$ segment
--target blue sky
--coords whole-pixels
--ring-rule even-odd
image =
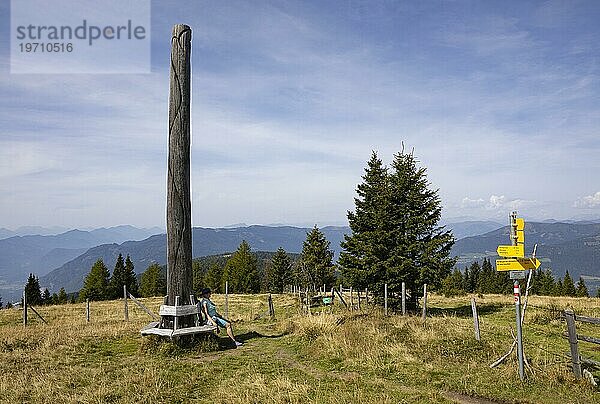
[[[353,205],[355,190],[372,149],[388,163],[404,143],[427,168],[431,185],[439,190],[446,220],[464,217],[504,221],[512,209],[531,219],[600,217],[600,34],[600,3],[595,1],[500,2],[440,1],[240,2],[152,1],[152,74],[15,75],[9,73],[9,2],[3,0],[0,7],[0,222],[0,227],[31,225],[82,227],[119,225],[164,226],[169,49],[171,25],[185,22],[193,28],[192,55],[192,205],[194,226],[222,226],[234,223],[342,224]]]

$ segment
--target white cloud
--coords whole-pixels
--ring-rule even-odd
[[[585,196],[578,199],[574,202],[573,207],[578,208],[584,208],[591,209],[595,208],[600,207],[600,191],[592,195]]]
[[[495,195],[491,195],[489,199],[487,206],[486,204],[486,209],[491,210],[496,210],[502,207],[505,203],[505,199],[506,199],[504,195],[500,196]]]
[[[460,206],[462,208],[467,208],[482,207],[485,203],[484,199],[480,198],[476,199],[471,199],[468,197],[466,197],[462,199]]]

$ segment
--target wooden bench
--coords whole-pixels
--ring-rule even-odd
[[[180,297],[176,296],[175,306],[172,306],[164,304],[160,306],[159,313],[161,320],[157,322],[153,322],[149,324],[140,331],[142,336],[149,335],[156,335],[164,337],[168,337],[171,339],[187,335],[193,335],[203,333],[211,333],[217,330],[217,327],[209,324],[205,324],[205,320],[201,309],[198,304],[179,305]],[[190,326],[180,327],[182,317],[192,317],[192,321],[194,325]],[[190,294],[190,302],[195,302],[195,297]]]

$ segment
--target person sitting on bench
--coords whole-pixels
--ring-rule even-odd
[[[207,319],[207,323],[216,326],[217,328],[220,326],[225,328],[228,335],[237,347],[242,345],[242,343],[237,341],[234,336],[232,328],[231,322],[222,317],[217,311],[214,303],[210,299],[211,293],[212,293],[210,288],[204,288],[201,293],[202,297],[200,302],[202,310]]]

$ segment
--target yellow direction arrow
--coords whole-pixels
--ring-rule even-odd
[[[502,257],[524,257],[524,246],[525,245],[521,244],[516,246],[508,245],[502,245],[498,246],[497,250],[497,254]]]
[[[539,260],[535,258],[512,258],[510,259],[506,259],[496,260],[496,270],[499,271],[527,270],[532,269],[536,269],[542,264]]]

